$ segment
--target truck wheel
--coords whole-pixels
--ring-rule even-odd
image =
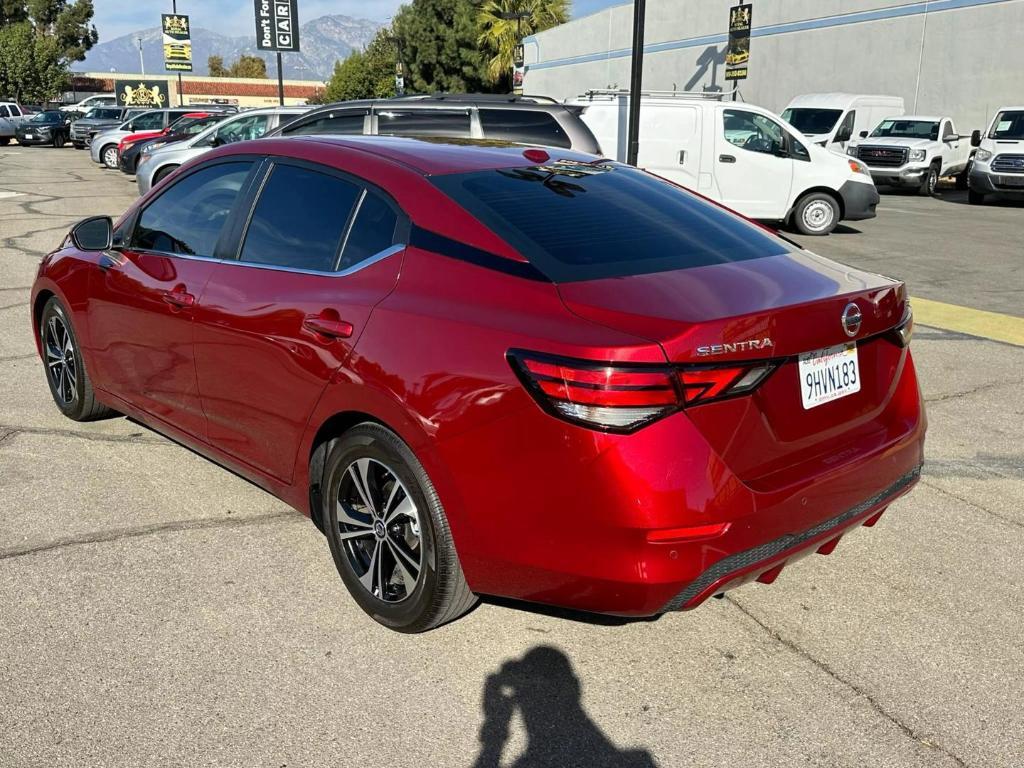
[[[918,191],[921,196],[933,196],[938,183],[939,175],[939,169],[933,165],[927,171],[922,181]]]
[[[970,161],[965,167],[955,178],[955,185],[957,190],[967,190],[969,186],[969,175],[971,167]]]
[[[985,200],[985,194],[976,191],[971,189],[972,190],[968,190],[968,200],[969,204],[976,205],[983,205]]]
[[[0,146],[7,146],[10,142],[10,138],[8,137],[0,137]]]
[[[799,232],[806,235],[817,236],[826,235],[833,231],[840,218],[840,211],[837,201],[831,195],[821,192],[814,192],[806,195],[797,203],[793,215],[793,223]]]

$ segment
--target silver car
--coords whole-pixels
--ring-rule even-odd
[[[191,107],[179,107],[150,110],[135,116],[116,127],[102,131],[93,136],[90,145],[90,154],[92,161],[115,170],[118,166],[118,146],[122,138],[133,133],[147,131],[159,132],[184,115],[202,110]]]
[[[141,154],[136,171],[136,180],[140,194],[145,194],[158,182],[188,161],[218,146],[239,141],[256,139],[308,110],[307,106],[275,106],[244,111],[225,119],[190,139],[156,148],[146,147]]]

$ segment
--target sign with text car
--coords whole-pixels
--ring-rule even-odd
[[[190,35],[190,24],[188,15],[170,14],[162,14],[161,21],[164,58],[164,67],[166,71],[192,72],[192,45]]]
[[[725,80],[732,81],[746,79],[748,75],[748,69],[752,12],[752,7],[749,3],[734,6],[730,8],[728,42],[725,60],[726,67]]]
[[[299,38],[297,0],[255,0],[256,41],[258,50],[299,52]]]
[[[143,107],[162,108],[167,106],[168,100],[168,87],[166,81],[162,80],[115,80],[114,85],[118,106],[135,107]]]

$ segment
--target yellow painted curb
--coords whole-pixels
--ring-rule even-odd
[[[911,303],[914,314],[914,322],[918,324],[998,341],[1024,347],[1024,318],[949,304],[930,300],[911,297]]]

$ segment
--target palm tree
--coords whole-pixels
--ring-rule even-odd
[[[479,12],[478,21],[480,31],[478,42],[487,52],[493,52],[493,56],[489,59],[486,73],[493,84],[509,77],[514,61],[514,51],[520,35],[526,36],[566,22],[568,18],[568,0],[485,0]],[[522,15],[521,20],[516,17]]]

